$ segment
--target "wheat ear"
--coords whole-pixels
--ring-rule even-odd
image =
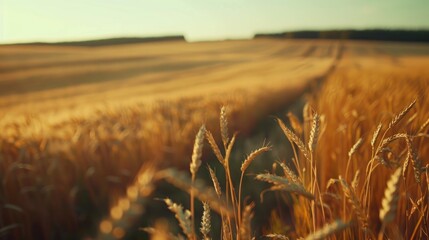
[[[363,143],[363,139],[361,138],[359,138],[349,151],[348,154],[349,158],[357,151],[362,144]]]
[[[341,220],[337,220],[329,224],[327,224],[321,229],[311,234],[304,238],[304,240],[317,240],[324,239],[331,235],[339,232],[349,227],[350,225],[350,223],[346,223]]]
[[[313,120],[310,133],[308,144],[308,150],[309,148],[310,152],[314,152],[315,146],[316,148],[319,133],[320,129],[320,118],[318,114],[316,112],[313,117]]]
[[[273,186],[270,190],[277,191],[285,191],[292,192],[310,199],[314,199],[314,195],[309,192],[301,185],[297,183],[294,183],[290,181],[286,178],[280,176],[269,174],[258,174],[256,177],[257,180],[268,182],[274,185]]]
[[[279,163],[283,170],[285,176],[292,182],[299,185],[303,186],[303,184],[300,178],[288,167],[287,167],[285,163],[281,162],[282,163]]]
[[[171,199],[167,198],[163,200],[166,204],[169,210],[176,214],[175,215],[175,216],[179,223],[180,227],[181,227],[183,232],[187,237],[189,239],[193,239],[193,231],[191,221],[191,212],[188,210],[184,210],[184,209],[181,205],[174,203]]]
[[[429,117],[421,126],[418,131],[418,133],[423,133],[424,129],[429,125]]]
[[[226,204],[224,199],[219,198],[214,189],[206,185],[202,182],[198,180],[193,183],[192,185],[192,181],[186,173],[178,171],[174,169],[167,169],[157,173],[156,178],[159,179],[164,179],[171,184],[189,193],[193,192],[198,199],[209,204],[210,208],[220,214],[223,214],[227,216],[232,216],[233,212]]]
[[[277,240],[289,240],[289,238],[281,234],[268,234],[263,237],[274,239]]]
[[[245,171],[254,159],[261,154],[265,152],[266,152],[270,151],[271,147],[267,146],[264,146],[256,150],[249,154],[245,161],[242,163],[241,168],[241,172],[245,172]]]
[[[243,215],[241,218],[241,220],[239,232],[240,240],[251,239],[251,221],[253,217],[254,214],[253,213],[254,203],[250,203],[244,207]]]
[[[292,128],[298,135],[302,135],[303,131],[303,128],[300,122],[296,116],[291,112],[290,111],[287,115],[288,118]]]
[[[225,106],[224,105],[221,109],[220,116],[220,127],[222,140],[224,145],[225,149],[227,148],[229,142],[228,129],[227,112],[227,110]]]
[[[291,143],[295,143],[303,154],[306,159],[309,160],[310,160],[310,155],[311,155],[308,149],[307,148],[298,136],[292,132],[289,128],[286,127],[282,120],[278,119],[277,120],[277,121],[284,133]]]
[[[378,137],[382,127],[382,123],[379,123],[379,124],[375,131],[371,140],[371,146],[374,152],[375,143]]]
[[[140,228],[140,230],[142,230],[152,235],[152,238],[150,239],[158,239],[175,240],[185,240],[185,238],[181,235],[176,236],[164,230],[159,230],[155,228],[151,227],[146,227],[148,228]]]
[[[339,179],[345,196],[350,204],[352,205],[353,209],[357,216],[360,223],[364,230],[367,229],[368,225],[368,219],[367,215],[362,207],[362,206],[354,191],[348,184],[340,175]]]
[[[404,168],[406,168],[408,164],[408,161],[412,160],[411,161],[413,168],[414,172],[414,176],[417,183],[420,183],[420,177],[422,173],[421,168],[422,170],[421,162],[417,155],[417,154],[413,146],[413,142],[411,137],[407,136],[406,140],[408,155],[407,153],[407,158],[405,162],[404,163]],[[403,175],[405,172],[405,170],[403,170]]]
[[[390,129],[396,125],[411,109],[414,105],[416,103],[417,99],[416,99],[406,107],[398,114],[395,116],[389,124],[388,127],[388,129]]]
[[[200,230],[203,235],[204,239],[205,240],[209,240],[210,238],[211,220],[210,213],[210,209],[209,205],[205,202],[203,204],[203,209],[204,209],[202,218],[201,222],[201,226]]]
[[[216,157],[221,164],[224,165],[224,159],[218,146],[211,132],[210,131],[206,131],[206,137]]]
[[[128,229],[131,228],[133,223],[140,217],[144,210],[144,204],[155,188],[154,185],[154,178],[155,168],[148,166],[143,166],[135,179],[134,183],[127,188],[126,195],[118,200],[117,204],[110,208],[110,216],[102,220],[99,225],[99,231],[97,239],[109,239],[111,238],[120,239],[124,237]]]
[[[204,125],[202,125],[199,130],[196,136],[193,150],[192,159],[190,166],[190,171],[192,175],[192,178],[195,179],[196,173],[198,170],[201,164],[201,159],[203,148],[204,138],[205,132],[206,130]]]
[[[209,171],[213,184],[215,191],[218,197],[220,198],[222,194],[221,188],[218,180],[213,170],[209,165],[208,167]]]
[[[396,213],[397,206],[399,199],[399,183],[401,172],[401,168],[398,168],[391,176],[388,182],[387,181],[387,186],[385,190],[384,197],[382,201],[382,208],[380,211],[379,215],[381,222],[385,225],[393,221],[395,217]]]

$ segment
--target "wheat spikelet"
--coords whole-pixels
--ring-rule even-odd
[[[244,207],[243,215],[242,216],[240,225],[239,234],[240,238],[238,239],[244,240],[251,239],[251,221],[253,217],[254,214],[253,213],[254,203],[250,203]]]
[[[255,158],[261,154],[265,152],[271,151],[269,150],[272,149],[268,146],[264,146],[254,151],[250,154],[248,156],[244,162],[242,163],[241,168],[241,172],[244,172]]]
[[[171,199],[165,198],[164,201],[168,207],[168,209],[174,213],[177,220],[178,220],[179,224],[182,229],[183,233],[187,236],[188,239],[193,239],[193,233],[192,226],[190,218],[192,213],[188,210],[184,210],[182,206],[171,201]]]
[[[371,140],[371,145],[374,150],[375,143],[378,137],[382,127],[382,123],[379,123],[379,124],[376,129]]]
[[[368,219],[367,215],[362,207],[362,206],[354,191],[340,175],[339,178],[344,194],[348,201],[352,206],[357,216],[360,223],[364,230],[367,229],[368,225]]]
[[[190,166],[190,171],[192,175],[193,180],[194,179],[199,168],[201,164],[201,158],[202,154],[204,137],[205,133],[206,130],[204,125],[202,125],[199,130],[196,136],[193,150],[192,159]]]
[[[414,176],[417,183],[420,183],[420,177],[422,173],[421,168],[422,170],[421,162],[417,155],[417,154],[413,146],[413,143],[411,137],[408,136],[406,139],[407,149],[408,153],[406,162],[404,163],[404,167],[407,167],[409,159],[410,160],[411,160],[414,172]],[[403,170],[403,174],[405,171],[406,170]]]
[[[277,118],[278,123],[286,136],[289,140],[290,141],[296,144],[307,160],[310,160],[310,153],[308,149],[306,148],[304,144],[299,137],[294,134],[290,129],[286,127],[282,120],[278,119]]]
[[[311,151],[309,152],[313,152],[317,144],[318,137],[320,129],[320,118],[318,114],[316,112],[313,117],[313,120],[310,133],[308,144],[308,149]]]
[[[283,235],[279,234],[268,234],[263,237],[274,239],[281,240],[289,240],[289,238]]]
[[[292,192],[310,199],[314,199],[314,195],[309,192],[301,185],[300,184],[291,182],[286,178],[275,175],[269,174],[258,174],[256,177],[257,180],[268,182],[274,185],[270,190],[277,191],[281,190],[284,191]]]
[[[388,129],[390,129],[396,125],[410,110],[414,105],[416,103],[417,99],[416,98],[413,102],[403,109],[400,113],[395,116],[389,124],[388,127]]]
[[[206,137],[216,157],[223,166],[224,164],[224,160],[220,150],[214,139],[214,138],[211,132],[210,131],[206,131]]]
[[[348,154],[349,158],[353,155],[362,144],[363,143],[363,139],[361,138],[359,138],[349,151]]]
[[[399,193],[398,195],[399,187],[399,183],[401,172],[401,168],[398,168],[391,176],[387,184],[382,202],[382,209],[380,210],[379,217],[383,224],[387,224],[393,221],[395,217],[397,206],[399,199]]]
[[[220,116],[220,123],[221,135],[223,143],[225,148],[228,146],[229,139],[228,132],[228,127],[227,114],[227,110],[225,106],[224,105],[221,109]]]
[[[209,235],[210,235],[211,224],[210,209],[208,204],[204,202],[203,205],[204,210],[201,222],[201,226],[200,230],[203,235],[204,239],[206,240],[210,239]]]
[[[287,167],[285,163],[281,162],[280,165],[281,166],[286,177],[292,182],[296,184],[304,186],[303,185],[303,184],[299,177],[288,167]]]
[[[288,112],[287,116],[291,125],[293,130],[299,135],[302,135],[303,131],[302,125],[301,124],[297,117],[291,112]]]
[[[221,188],[218,180],[213,170],[209,165],[208,167],[209,171],[213,184],[215,191],[218,197],[220,198],[222,194]]]
[[[317,240],[324,239],[331,235],[339,232],[349,227],[350,225],[350,223],[345,223],[341,220],[337,220],[329,224],[327,224],[321,229],[311,234],[304,238],[304,240]]]
[[[171,184],[189,193],[192,191],[198,199],[204,202],[207,202],[212,210],[214,210],[220,214],[223,214],[229,216],[233,214],[232,210],[226,205],[224,199],[220,199],[213,188],[207,186],[202,182],[197,180],[192,185],[192,181],[186,173],[178,171],[174,169],[167,169],[157,173],[156,178],[159,179],[164,179]]]

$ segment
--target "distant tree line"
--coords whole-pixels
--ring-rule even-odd
[[[429,30],[396,30],[374,29],[369,30],[329,30],[315,31],[311,30],[307,31],[294,31],[278,33],[258,34],[255,35],[254,38],[275,38],[298,39],[340,39],[363,40],[391,41],[410,42],[429,42]]]
[[[174,41],[186,41],[184,36],[180,35],[176,35],[174,36],[148,37],[131,37],[117,38],[101,39],[93,40],[79,41],[57,42],[51,43],[41,42],[37,42],[17,44],[11,44],[14,45],[48,45],[71,46],[85,46],[92,47],[103,46],[114,45],[129,44],[142,43],[151,42]]]

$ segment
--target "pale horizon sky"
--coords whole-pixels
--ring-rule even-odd
[[[382,28],[429,29],[429,0],[315,0],[311,1],[297,0],[72,0],[0,0],[0,43],[44,41],[50,42],[95,39],[117,37],[144,37],[170,35],[184,35],[188,41],[212,40],[236,38],[250,38],[256,33],[278,32],[307,29],[357,29]]]

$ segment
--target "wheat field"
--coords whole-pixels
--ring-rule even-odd
[[[162,239],[250,239],[261,236],[277,239],[357,239],[428,238],[429,205],[427,168],[429,152],[427,145],[429,116],[429,46],[424,44],[314,40],[256,40],[187,43],[180,41],[97,47],[33,46],[0,46],[0,174],[2,182],[0,189],[0,235],[8,239],[127,239],[141,238]],[[261,126],[267,118],[271,120],[272,127],[282,140],[263,132],[267,126]],[[263,139],[247,144],[246,140],[261,134]],[[150,210],[160,207],[164,209],[157,214]],[[263,202],[271,203],[270,208],[264,208]],[[174,216],[179,220],[178,225],[171,220]]]

